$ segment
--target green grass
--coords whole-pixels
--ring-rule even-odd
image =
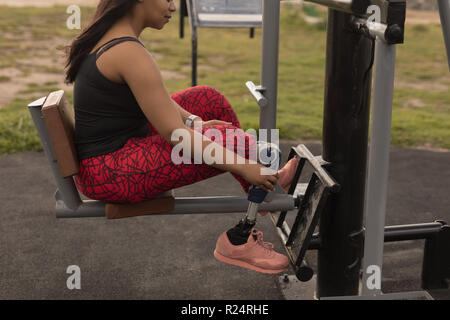
[[[450,77],[446,61],[442,32],[439,25],[423,25],[407,26],[404,44],[397,46],[396,79],[399,85],[395,88],[391,139],[393,145],[405,147],[420,147],[425,145],[429,147],[450,149]],[[305,23],[297,6],[283,4],[281,17],[277,124],[281,138],[293,140],[321,140],[322,128],[326,40],[326,22],[312,26]],[[244,85],[248,79],[259,85],[261,30],[257,28],[254,39],[249,38],[247,29],[201,28],[197,31],[199,35],[198,60],[198,83],[212,86],[223,92],[235,109],[244,128],[258,128],[258,118],[259,108]],[[16,58],[32,57],[36,42],[32,44],[22,41],[25,34],[31,34],[34,40],[47,40],[52,37],[66,38],[68,43],[80,31],[65,28],[65,7],[43,8],[12,8],[0,7],[0,68],[17,66]],[[175,92],[190,86],[190,57],[191,53],[189,25],[186,21],[184,40],[178,37],[178,16],[161,31],[147,29],[142,35],[143,41],[149,51],[154,53],[160,68],[184,76],[184,78],[168,78],[165,82],[169,92]],[[21,93],[27,93],[31,98],[26,100],[16,99],[0,111],[0,154],[40,149],[36,134],[25,106],[35,98],[39,98],[43,88],[49,90],[55,87],[55,83],[33,84]],[[93,8],[82,8],[82,28],[93,12]],[[309,8],[308,14],[325,18],[326,12]],[[54,65],[39,70],[47,72],[58,72],[58,66]],[[415,105],[412,100],[421,102]]]
[[[317,6],[315,5],[305,3],[303,7],[303,12],[307,15],[313,17],[317,17],[321,14],[317,11]]]
[[[40,97],[45,95],[46,93],[59,90],[61,88],[59,88],[55,86],[55,82],[47,82],[42,85],[43,84],[32,83],[28,83],[27,88],[23,90],[19,91],[19,94],[38,94],[35,96],[37,99],[38,95]]]
[[[29,150],[42,150],[42,147],[33,124],[28,110],[26,106],[30,101],[26,101],[22,99],[16,99],[5,108],[0,109],[0,154],[9,154]]]

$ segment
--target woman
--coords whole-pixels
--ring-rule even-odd
[[[247,192],[250,185],[256,185],[268,191],[273,190],[277,181],[284,188],[288,187],[297,163],[291,161],[281,170],[270,175],[261,175],[262,165],[248,161],[250,150],[255,141],[251,136],[242,136],[247,141],[245,145],[233,146],[233,150],[226,149],[226,129],[241,128],[236,115],[224,96],[211,87],[199,86],[169,95],[165,87],[159,70],[151,55],[137,38],[146,27],[161,29],[167,24],[176,8],[172,0],[101,0],[91,24],[72,42],[68,52],[66,82],[74,84],[75,140],[80,161],[80,173],[75,179],[79,190],[87,197],[108,202],[131,203],[150,199],[163,192],[215,176],[226,171],[231,172]],[[253,228],[249,230],[234,227],[221,235],[218,240],[215,255],[218,260],[265,273],[276,273],[284,271],[289,266],[287,257],[275,252],[270,244],[262,241],[262,233]],[[212,143],[222,151],[224,162],[210,164],[175,164],[171,159],[171,151],[177,142],[170,139],[176,129],[185,129],[192,142],[210,128],[219,129],[224,138],[214,140],[202,139],[201,148],[194,148],[193,142],[191,153],[202,152]],[[230,164],[225,163],[230,157],[235,160]]]

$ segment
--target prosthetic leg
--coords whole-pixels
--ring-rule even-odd
[[[261,204],[264,200],[269,201],[271,200],[267,198],[268,192],[256,186],[252,186],[249,191],[248,196],[249,205],[245,215],[236,226],[227,232],[229,238],[232,243],[236,245],[246,243],[251,231],[256,224],[258,213],[259,204]],[[260,141],[258,144],[258,161],[269,168],[278,170],[281,162],[281,153],[277,145]],[[260,161],[266,159],[270,161]]]

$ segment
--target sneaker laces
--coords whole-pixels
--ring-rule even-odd
[[[269,251],[273,251],[274,247],[274,245],[270,242],[264,242],[263,239],[263,233],[260,231],[254,229],[253,231],[253,235],[256,235],[256,240],[257,244],[261,246],[265,249]]]

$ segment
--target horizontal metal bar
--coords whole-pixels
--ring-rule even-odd
[[[230,196],[226,197],[175,197],[175,206],[172,211],[152,214],[153,215],[198,214],[202,214],[246,212],[249,204],[247,197],[239,197]],[[100,201],[90,200],[84,200],[80,206],[75,210],[68,209],[62,201],[56,201],[56,216],[59,218],[72,218],[95,217],[105,217],[105,203]],[[292,195],[284,194],[276,194],[273,198],[271,202],[264,202],[259,205],[259,210],[264,211],[272,211],[291,210],[295,209],[295,200]]]
[[[197,27],[202,28],[200,27],[215,28],[256,28],[261,27],[261,22],[256,21],[252,22],[253,21],[243,22],[237,22],[215,21],[206,21],[196,20],[195,25]]]
[[[403,225],[385,226],[384,231],[384,242],[390,242],[426,239],[435,235],[439,232],[445,223],[443,222],[431,222],[433,223],[411,224],[407,225]],[[320,249],[321,243],[321,239],[319,233],[316,233],[312,235],[308,249],[309,250],[316,250]]]
[[[376,22],[371,22],[361,18],[357,18],[353,20],[354,26],[358,31],[363,31],[361,32],[365,32],[366,36],[368,31],[370,36],[374,38],[377,37],[384,41],[387,41],[386,36],[386,31],[388,27],[387,25],[382,23]]]
[[[105,217],[105,203],[100,201],[92,200],[83,200],[81,204],[79,205],[77,209],[73,210],[67,207],[62,200],[56,200],[56,218],[77,218],[100,217]]]
[[[359,15],[363,15],[363,16],[367,14],[367,9],[371,3],[371,0],[354,0],[356,1],[350,0],[305,0],[305,1],[325,6],[332,9],[352,14]]]
[[[439,232],[443,225],[443,223],[439,222],[430,223],[414,224],[404,225],[386,226],[384,229],[384,242],[390,242],[411,240],[415,240],[426,239],[434,235]]]
[[[325,170],[321,165],[321,164],[315,156],[313,156],[306,146],[302,144],[301,144],[294,148],[300,156],[306,158],[312,166],[316,173],[318,177],[326,186],[330,188],[332,192],[337,192],[339,189],[339,184],[336,182],[334,180]]]
[[[311,238],[310,243],[308,249],[309,250],[319,250],[322,245],[321,237],[320,237],[319,233],[314,233]]]
[[[316,160],[318,161],[321,166],[327,166],[331,164],[330,162],[325,161],[322,157],[322,155],[317,155],[319,156],[315,156]]]
[[[400,0],[391,1],[381,0],[305,0],[305,1],[327,6],[328,8],[348,13],[354,15],[355,17],[368,18],[376,13],[379,19],[375,24],[368,27],[370,30],[370,34],[380,36],[384,34],[382,38],[389,44],[399,44],[404,42],[404,29],[406,6],[406,0]],[[386,31],[383,31],[383,25],[386,25]]]
[[[386,41],[385,36],[387,28],[387,25],[381,23],[375,22],[367,22],[366,20],[366,25],[371,35],[375,37],[378,37],[383,40]]]
[[[383,293],[376,295],[341,296],[325,297],[319,299],[321,300],[434,300],[432,296],[428,292],[424,291],[411,291],[409,292],[400,292],[383,294]]]
[[[367,21],[367,20],[360,18],[356,18],[352,21],[352,25],[355,31],[363,34],[373,39],[377,38],[385,42],[390,45],[395,44],[399,44],[403,43],[404,39],[404,31],[403,27],[397,24],[388,25],[384,23]]]
[[[203,197],[175,198],[175,209],[167,214],[201,213],[220,213],[243,212],[247,211],[249,202],[247,197]],[[284,194],[275,194],[275,195],[270,202],[262,202],[259,206],[260,211],[270,211],[291,210],[295,208],[295,201],[292,195]]]
[[[352,13],[352,4],[353,0],[303,0],[306,2],[310,2],[328,7],[329,8],[338,10],[343,11],[348,13]]]

